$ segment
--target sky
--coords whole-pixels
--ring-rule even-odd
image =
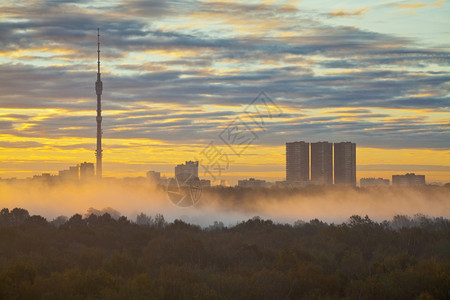
[[[285,142],[350,141],[357,143],[357,177],[383,177],[410,172],[425,174],[428,182],[450,182],[450,3],[444,0],[370,1],[305,0],[301,1],[164,1],[148,0],[112,1],[31,0],[17,1],[1,0],[0,8],[0,178],[24,178],[45,172],[53,173],[84,161],[95,162],[96,124],[96,97],[94,87],[97,69],[97,27],[101,36],[101,73],[103,84],[103,176],[108,177],[143,176],[150,170],[160,171],[163,175],[172,176],[174,166],[188,160],[200,160],[200,177],[214,181],[225,180],[233,184],[240,178],[254,177],[273,181],[285,178]],[[230,140],[230,130],[234,127],[250,139]]]

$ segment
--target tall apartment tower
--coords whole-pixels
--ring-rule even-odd
[[[298,183],[305,182],[309,181],[309,143],[302,141],[299,142],[291,142],[286,143],[286,181],[289,183]]]
[[[356,186],[356,144],[349,142],[343,142],[339,143],[334,143],[334,183],[339,184],[352,186]]]
[[[333,184],[333,177],[332,173],[333,169],[332,160],[332,148],[333,144],[328,142],[318,142],[314,143],[311,143],[311,181],[322,184]]]

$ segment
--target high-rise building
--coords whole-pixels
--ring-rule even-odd
[[[175,176],[179,183],[184,183],[184,182],[198,178],[198,168],[199,162],[197,161],[186,161],[185,164],[181,164],[176,166],[175,169]]]
[[[286,180],[289,184],[296,183],[303,183],[309,181],[309,143],[302,141],[299,142],[290,142],[286,143]]]
[[[95,177],[94,165],[93,163],[89,163],[85,162],[80,164],[79,173],[80,171],[80,181],[83,182],[88,182],[92,181]]]
[[[334,143],[334,183],[337,184],[347,185],[354,186],[356,185],[356,144],[349,142],[343,142],[339,143]]]
[[[415,173],[408,173],[404,175],[392,175],[392,184],[395,186],[416,186],[425,185],[425,175],[415,175]]]
[[[332,143],[326,142],[317,142],[315,143],[311,143],[311,181],[316,183],[323,184],[333,184],[333,177],[332,173],[333,169],[332,158]]]

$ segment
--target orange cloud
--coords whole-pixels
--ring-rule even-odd
[[[348,17],[359,16],[368,12],[370,10],[367,8],[363,8],[361,9],[360,9],[352,11],[346,11],[342,9],[340,10],[334,11],[329,13],[330,16],[335,17]]]
[[[411,13],[414,13],[414,10],[419,8],[428,7],[436,7],[443,6],[443,4],[445,0],[438,0],[434,2],[429,4],[427,3],[405,3],[397,4],[396,7],[402,9],[409,9]]]
[[[416,9],[414,8],[428,7],[426,6],[433,7],[437,7],[442,6],[445,0],[438,0],[430,4],[424,3],[413,3],[407,4],[409,3],[397,4],[396,6],[399,8]]]

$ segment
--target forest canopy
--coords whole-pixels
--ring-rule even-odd
[[[450,221],[445,218],[433,218],[422,215],[412,216],[396,216],[390,221],[376,222],[365,216],[354,215],[342,224],[328,224],[317,219],[307,222],[299,221],[292,225],[282,224],[256,217],[229,227],[220,222],[204,228],[178,220],[168,223],[161,214],[150,216],[140,213],[135,220],[96,211],[84,216],[77,214],[69,218],[61,216],[51,221],[36,215],[31,216],[27,210],[20,208],[9,209],[3,208],[0,215],[0,299],[94,299],[98,298],[119,299],[308,299],[448,299],[450,295]]]

